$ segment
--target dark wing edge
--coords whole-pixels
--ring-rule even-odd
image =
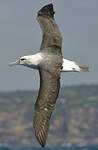
[[[40,78],[40,87],[38,96],[37,100],[35,104],[34,121],[34,123],[33,123],[35,131],[35,135],[37,139],[43,148],[46,144],[46,140],[48,135],[49,126],[50,122],[50,118],[55,106],[56,101],[59,93],[60,84],[60,80],[59,76],[57,77],[54,76],[50,73],[44,70],[39,70]]]
[[[58,53],[61,54],[62,41],[62,37],[59,29],[58,26],[55,21],[54,17],[54,13],[53,4],[49,4],[45,6],[38,11],[37,19],[41,27],[43,35],[42,41],[40,49],[40,51],[44,51],[45,48],[52,47],[56,47],[57,49],[56,48],[56,52],[58,48]]]

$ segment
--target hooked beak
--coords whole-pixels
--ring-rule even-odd
[[[8,66],[10,66],[10,67],[14,65],[19,65],[20,64],[20,60],[17,60],[17,61],[9,63]]]

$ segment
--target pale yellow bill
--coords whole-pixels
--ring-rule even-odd
[[[8,66],[11,67],[11,66],[20,64],[20,61],[18,60],[15,62],[8,63]]]

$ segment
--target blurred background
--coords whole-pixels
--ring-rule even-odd
[[[72,85],[87,84],[97,84],[98,82],[98,52],[98,0],[64,0],[60,1],[54,0],[35,0],[37,1],[29,0],[30,1],[24,0],[8,0],[10,1],[4,0],[0,0],[0,92],[5,90],[9,91],[22,89],[20,90],[28,89],[26,90],[33,89],[39,89],[39,76],[38,71],[29,69],[25,67],[17,66],[10,68],[8,67],[8,63],[17,59],[18,57],[31,54],[35,54],[39,51],[42,38],[42,35],[40,27],[36,19],[37,11],[44,5],[52,2],[54,4],[55,16],[56,21],[61,31],[63,38],[63,44],[62,49],[64,58],[68,59],[73,60],[81,64],[85,64],[89,65],[90,69],[90,73],[62,73],[61,85],[64,86]]]
[[[0,150],[6,150],[1,148],[1,146],[13,146],[12,150],[13,149],[17,150],[21,149],[20,145],[23,146],[35,146],[40,147],[35,137],[32,123],[33,118],[34,106],[35,101],[38,94],[39,85],[40,81],[38,71],[29,69],[29,68],[19,66],[11,67],[13,68],[8,67],[8,63],[15,60],[21,56],[34,54],[39,51],[42,38],[41,30],[36,18],[38,10],[47,4],[52,2],[54,4],[55,16],[56,21],[61,31],[63,38],[63,43],[62,50],[64,58],[76,61],[77,63],[89,65],[91,71],[87,73],[62,73],[61,84],[61,88],[58,100],[55,109],[51,118],[50,128],[48,137],[47,142],[47,146],[50,146],[52,150],[52,146],[60,145],[57,150],[61,149],[59,147],[63,146],[64,150],[65,150],[65,146],[71,147],[72,146],[80,146],[80,150],[92,150],[98,149],[98,147],[89,147],[92,145],[98,145],[98,66],[98,0],[40,0],[0,0]],[[88,146],[81,149],[81,146]],[[16,144],[18,147],[20,149],[16,149]],[[78,150],[72,147],[73,150]]]

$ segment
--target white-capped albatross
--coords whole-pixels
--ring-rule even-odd
[[[88,72],[89,70],[88,66],[84,65],[80,65],[72,61],[63,58],[61,50],[62,48],[62,37],[59,29],[58,26],[55,21],[54,17],[54,13],[53,4],[48,4],[39,10],[37,15],[37,19],[41,27],[43,33],[42,44],[41,42],[40,52],[34,55],[25,56],[21,57],[15,62],[10,63],[8,64],[9,66],[18,65],[23,65],[29,67],[33,69],[37,69],[39,71],[40,79],[40,85],[39,92],[36,103],[35,102],[34,120],[33,124],[35,132],[35,135],[42,147],[45,147],[46,141],[48,134],[49,127],[51,115],[54,109],[57,98],[59,93],[60,83],[60,76],[61,72],[71,72],[69,71],[76,72]]]

